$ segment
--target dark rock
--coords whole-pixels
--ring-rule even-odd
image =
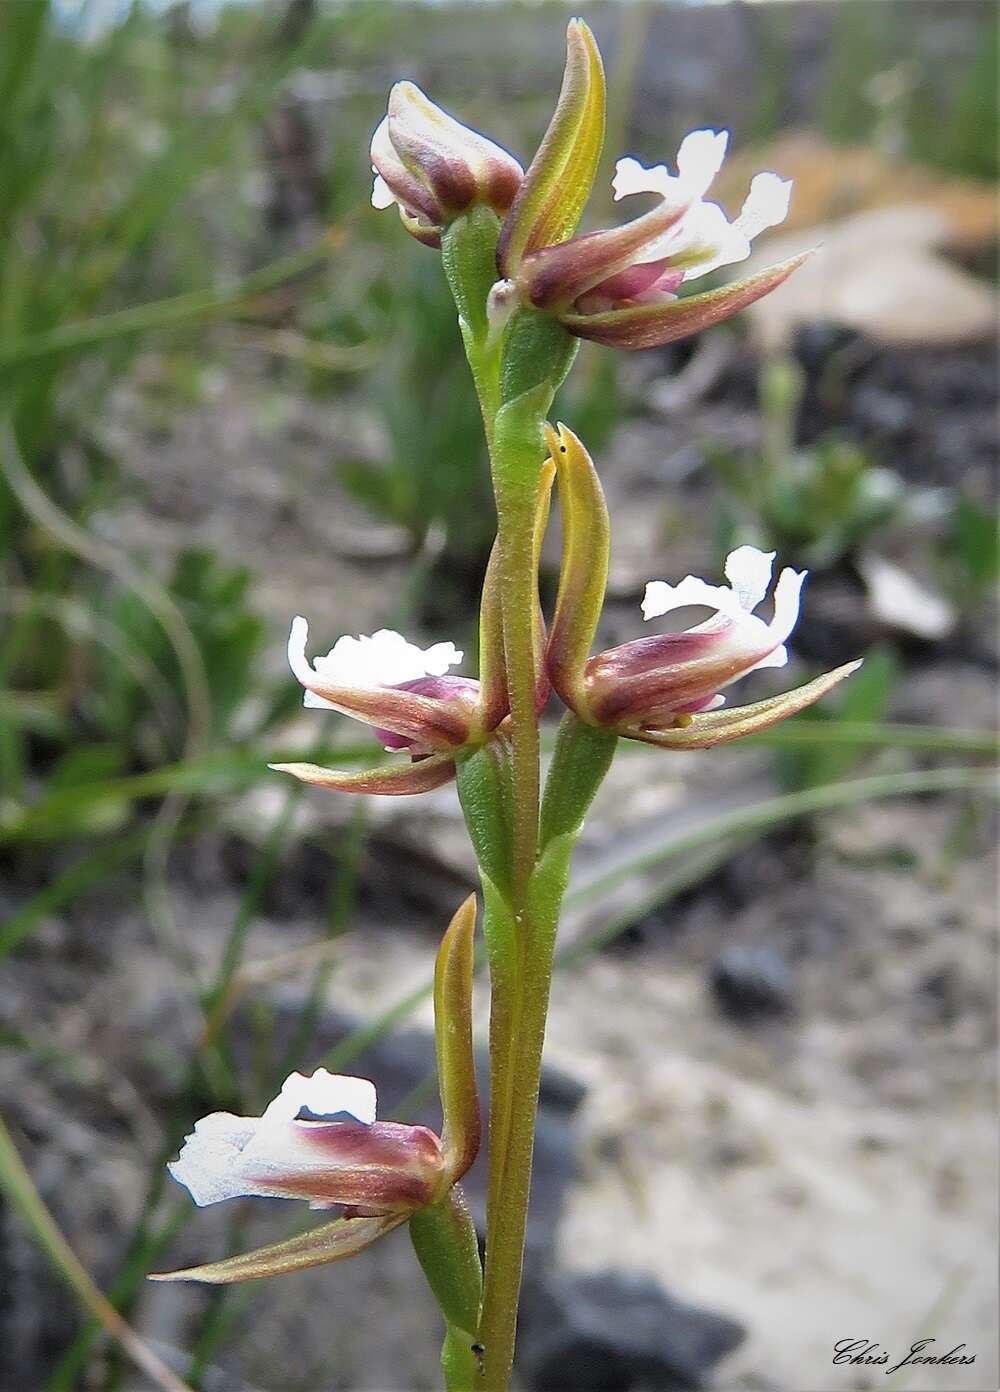
[[[790,970],[784,957],[774,947],[734,945],[726,948],[716,959],[710,968],[710,984],[715,1001],[721,1010],[732,1019],[747,1022],[776,1017],[788,1013],[792,1005],[793,984]]]
[[[540,1286],[532,1283],[526,1290],[519,1335],[518,1371],[532,1392],[627,1392],[640,1388],[663,1392],[702,1387],[715,1364],[740,1344],[745,1334],[743,1327],[728,1318],[681,1301],[647,1278],[607,1271],[576,1277],[557,1277]]]

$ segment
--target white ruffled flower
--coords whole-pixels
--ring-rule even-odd
[[[308,635],[308,622],[300,616],[293,619],[288,644],[288,659],[293,672],[303,685],[318,680],[332,686],[361,689],[395,686],[427,676],[441,677],[452,667],[462,662],[464,654],[450,642],[437,643],[424,651],[393,630],[382,629],[370,636],[342,636],[325,656],[318,656],[311,665],[305,652]],[[335,709],[331,702],[306,689],[303,704],[309,708]]]
[[[731,223],[721,207],[703,200],[724,159],[728,142],[728,131],[699,130],[685,136],[677,156],[678,175],[671,175],[664,164],[647,168],[631,157],[619,160],[613,182],[615,200],[636,194],[653,193],[672,204],[690,203],[686,212],[664,236],[644,249],[638,264],[669,258],[671,267],[684,270],[685,281],[700,277],[719,267],[744,260],[750,255],[752,239],[766,229],[781,224],[787,216],[793,183],[771,172],[755,175],[741,212]]]
[[[241,1117],[220,1111],[198,1120],[193,1133],[188,1136],[177,1160],[167,1165],[172,1177],[188,1189],[196,1204],[203,1206],[238,1196],[266,1196],[289,1197],[289,1176],[304,1177],[324,1167],[324,1155],[309,1143],[309,1130],[325,1120],[350,1119],[368,1126],[376,1120],[376,1089],[369,1080],[333,1074],[320,1068],[309,1077],[293,1072],[261,1117]]]
[[[798,619],[800,594],[807,573],[787,568],[782,570],[774,590],[774,614],[769,624],[752,613],[768,593],[776,553],[766,553],[747,545],[730,553],[723,568],[730,585],[713,585],[689,574],[675,586],[663,581],[652,581],[647,584],[642,605],[644,619],[648,620],[685,607],[707,607],[716,611],[716,615],[691,629],[687,633],[720,633],[735,651],[760,652],[764,655],[738,675],[762,668],[785,666],[788,660],[786,642]]]

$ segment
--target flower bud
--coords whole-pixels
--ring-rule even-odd
[[[391,88],[387,114],[376,130],[371,144],[371,158],[376,177],[372,195],[373,207],[384,208],[397,203],[404,225],[417,239],[436,247],[443,229],[474,203],[484,203],[501,216],[511,207],[524,173],[515,158],[485,137],[461,124],[434,104],[411,82],[398,82]]]

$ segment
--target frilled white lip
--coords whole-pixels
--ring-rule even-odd
[[[687,211],[662,238],[646,247],[638,260],[642,263],[668,259],[672,268],[683,269],[685,281],[702,276],[719,267],[741,261],[750,255],[752,239],[765,229],[779,225],[787,216],[793,183],[767,171],[754,176],[741,212],[731,223],[720,206],[704,201],[704,196],[723,163],[728,144],[729,132],[706,130],[693,131],[683,139],[677,155],[677,175],[670,174],[665,164],[647,168],[634,158],[624,158],[617,163],[613,186],[616,201],[635,194],[654,193],[673,205],[688,203]]]
[[[198,1120],[193,1133],[188,1136],[177,1160],[167,1165],[172,1177],[188,1189],[196,1204],[203,1206],[238,1196],[285,1196],[267,1178],[286,1174],[298,1164],[315,1165],[315,1157],[307,1150],[300,1159],[296,1145],[297,1133],[320,1121],[348,1116],[370,1126],[376,1118],[376,1089],[370,1080],[333,1074],[320,1068],[308,1077],[293,1072],[286,1080],[280,1092],[259,1118],[217,1112]]]
[[[319,680],[329,685],[365,689],[397,685],[427,676],[443,676],[449,668],[462,663],[464,654],[450,642],[437,643],[424,651],[393,630],[382,629],[370,636],[342,636],[325,656],[319,656],[310,664],[305,652],[308,635],[308,623],[302,616],[296,616],[292,624],[288,644],[288,658],[292,671],[303,685]],[[335,709],[329,701],[307,690],[304,696],[304,706],[311,708]]]
[[[776,552],[766,553],[752,546],[742,546],[728,555],[723,569],[730,585],[713,585],[689,574],[675,586],[661,580],[647,583],[642,604],[643,619],[648,620],[681,608],[696,606],[714,609],[717,616],[697,625],[687,632],[712,632],[731,625],[733,641],[752,650],[766,653],[749,670],[784,666],[789,659],[785,644],[798,618],[801,589],[807,573],[785,568],[781,572],[774,590],[774,614],[769,624],[752,613],[768,593]]]

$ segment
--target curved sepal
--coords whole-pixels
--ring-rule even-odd
[[[637,350],[661,345],[694,334],[725,320],[777,288],[812,254],[806,252],[767,268],[753,276],[715,290],[664,303],[638,304],[591,314],[569,312],[560,314],[560,321],[569,332],[579,337],[626,350]]]
[[[661,748],[676,749],[703,749],[757,733],[802,710],[820,699],[837,684],[857,670],[863,662],[859,659],[831,671],[798,688],[747,706],[704,712],[680,718],[686,722],[673,728],[653,730],[622,730],[623,734]]]
[[[410,1214],[395,1214],[342,1218],[286,1240],[215,1262],[170,1272],[152,1274],[147,1278],[154,1281],[173,1281],[188,1280],[214,1284],[229,1284],[278,1275],[351,1257],[406,1221]]]
[[[343,792],[403,796],[427,792],[444,785],[455,776],[455,760],[445,754],[438,754],[406,764],[394,764],[361,772],[344,772],[305,762],[267,765],[272,771],[288,773],[303,782]]]
[[[480,1107],[477,1089],[472,1027],[472,1002],[475,934],[477,907],[475,895],[470,895],[455,914],[444,936],[436,958],[434,981],[434,1014],[438,1079],[443,1116],[442,1145],[449,1183],[454,1183],[466,1173],[476,1159],[481,1139]]]
[[[546,436],[557,477],[563,530],[562,557],[555,611],[548,641],[546,663],[552,683],[564,702],[583,720],[590,720],[584,679],[585,667],[603,606],[607,580],[610,546],[610,523],[603,491],[593,462],[578,436],[560,423],[557,432],[546,425]]]
[[[513,276],[526,254],[572,237],[591,191],[603,145],[606,103],[604,74],[600,53],[590,29],[582,20],[572,19],[567,28],[567,56],[560,95],[548,129],[518,191],[503,228],[498,249],[498,264],[503,276]]]

